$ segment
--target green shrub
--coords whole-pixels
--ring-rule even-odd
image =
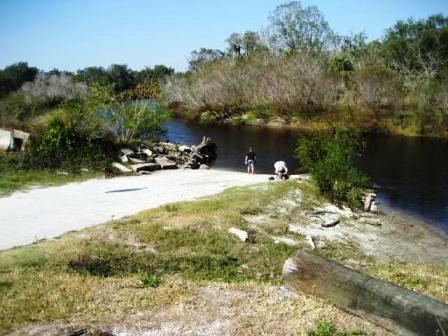
[[[200,123],[204,125],[212,125],[216,123],[217,119],[214,113],[210,111],[205,111],[207,112],[203,112],[200,116]]]
[[[139,288],[155,288],[159,286],[161,282],[159,278],[154,275],[150,273],[145,273],[140,276],[141,283],[139,286]]]
[[[236,116],[231,118],[231,124],[235,126],[243,125],[245,121],[242,117],[243,116]]]
[[[346,204],[352,207],[359,207],[363,188],[367,186],[368,179],[354,167],[353,161],[361,146],[360,137],[358,132],[352,129],[334,128],[330,132],[309,134],[304,136],[299,139],[298,146],[296,150],[296,154],[304,168],[311,173],[321,193],[332,201],[338,204]]]
[[[314,330],[308,332],[308,336],[356,336],[367,335],[365,332],[361,331],[352,331],[348,332],[342,331],[338,331],[334,324],[324,319],[319,319],[316,323]]]
[[[32,138],[28,147],[24,160],[25,167],[31,169],[54,169],[61,168],[73,171],[79,171],[81,167],[91,167],[97,169],[103,168],[107,165],[114,150],[114,145],[113,140],[103,136],[97,136],[84,133],[75,126],[72,122],[63,120],[61,117],[55,116],[49,123],[47,129],[40,134]]]

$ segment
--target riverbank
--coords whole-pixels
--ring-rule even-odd
[[[182,113],[176,113],[176,117],[205,125],[222,125],[243,126],[295,130],[303,132],[318,132],[328,130],[336,123],[342,126],[356,127],[366,134],[383,134],[400,136],[430,138],[448,139],[448,130],[443,128],[433,129],[426,127],[420,127],[416,121],[408,118],[405,114],[397,113],[397,117],[393,118],[383,118],[377,122],[375,114],[366,115],[361,119],[354,119],[348,116],[351,114],[347,111],[344,113],[307,119],[303,118],[294,118],[290,120],[277,116],[270,116],[258,117],[252,114],[243,114],[239,116],[230,117],[224,120],[220,120],[212,118],[201,118],[201,116],[188,116]]]
[[[231,188],[218,195],[192,202],[172,203],[120,219],[116,218],[104,224],[64,234],[60,238],[6,251],[0,253],[0,335],[16,330],[15,335],[56,335],[82,330],[86,333],[106,331],[114,335],[159,335],[197,333],[204,335],[258,335],[263,332],[272,335],[296,334],[303,335],[316,328],[317,321],[324,319],[342,331],[360,330],[361,334],[390,335],[386,331],[358,318],[340,311],[324,301],[291,292],[281,285],[281,269],[284,261],[298,248],[310,248],[309,236],[317,247],[315,251],[349,266],[448,302],[448,254],[447,241],[419,225],[385,214],[355,214],[341,208],[339,225],[323,229],[315,219],[316,209],[329,207],[307,180],[292,180],[285,182],[264,182],[266,177],[227,172],[216,173],[230,181],[237,174],[239,180],[256,182],[251,186]],[[172,171],[165,174],[181,174],[185,179],[175,179],[174,175],[165,180],[184,186],[189,194],[195,192],[184,173],[197,174],[196,184],[210,188],[225,189],[225,182],[216,183],[202,175],[212,172],[194,171]],[[229,232],[230,227],[248,232],[250,238],[244,242]],[[153,192],[159,194],[164,192],[150,183]],[[158,179],[157,174],[135,179]],[[123,193],[130,203],[136,200]],[[179,194],[171,189],[170,194]],[[103,212],[98,205],[97,212]]]

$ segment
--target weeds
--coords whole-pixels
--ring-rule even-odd
[[[447,265],[400,264],[392,263],[388,263],[386,264],[378,264],[370,268],[367,272],[371,275],[391,282],[414,291],[431,296],[448,304],[448,269]]]
[[[321,319],[316,322],[316,324],[314,330],[308,332],[308,336],[359,336],[368,335],[368,334],[362,331],[352,331],[348,332],[344,331],[338,331],[335,325],[327,320],[325,319]]]

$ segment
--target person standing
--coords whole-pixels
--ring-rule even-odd
[[[253,150],[252,147],[250,147],[248,152],[245,157],[245,164],[247,167],[247,173],[250,174],[254,174],[255,170],[256,154]]]
[[[288,179],[288,169],[285,162],[283,161],[278,161],[274,163],[275,173],[278,179]]]

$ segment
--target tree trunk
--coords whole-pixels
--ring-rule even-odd
[[[425,296],[411,291],[382,280],[376,279],[315,254],[310,251],[301,250],[286,261],[283,267],[283,279],[289,285],[298,290],[330,301],[340,308],[355,315],[363,317],[379,325],[403,335],[408,335],[412,332],[417,335],[444,336],[448,331],[448,305]]]

